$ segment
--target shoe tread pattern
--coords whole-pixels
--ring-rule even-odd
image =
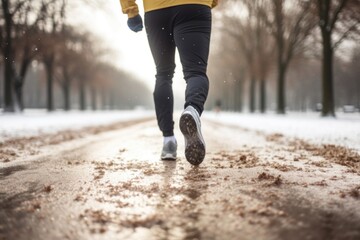
[[[189,114],[183,114],[180,119],[180,129],[184,136],[186,140],[185,153],[186,158],[189,163],[193,165],[199,165],[204,160],[205,156],[205,147],[203,143],[198,135],[198,131],[196,123],[194,118]]]

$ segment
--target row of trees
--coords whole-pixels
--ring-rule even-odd
[[[122,99],[115,96],[114,89],[122,90],[119,87],[138,88],[148,93],[147,89],[138,83],[133,83],[134,79],[118,70],[101,60],[104,51],[99,49],[96,38],[90,34],[67,24],[66,16],[69,3],[65,0],[1,0],[0,25],[0,65],[3,65],[4,77],[4,92],[3,109],[7,112],[22,111],[24,107],[23,89],[27,74],[34,61],[40,64],[46,76],[46,107],[48,111],[54,111],[54,88],[60,88],[63,95],[63,109],[68,111],[71,107],[72,88],[78,91],[78,99],[80,110],[87,109],[87,94],[90,95],[92,109],[96,109],[98,96],[109,95],[113,106],[119,106],[115,102],[126,101],[131,101],[135,104],[142,104],[148,101],[149,96],[143,93],[140,97],[129,91],[123,91],[124,95]]]
[[[314,1],[302,0],[275,0],[271,1],[263,0],[226,0],[217,14],[217,33],[215,37],[222,44],[217,44],[213,52],[214,56],[220,53],[224,58],[214,58],[213,64],[217,66],[223,64],[223,68],[216,68],[210,67],[210,73],[214,79],[223,79],[228,84],[232,84],[232,89],[236,89],[233,98],[235,110],[241,110],[243,101],[242,96],[244,85],[243,79],[247,77],[249,89],[249,110],[253,113],[256,109],[256,84],[259,83],[260,111],[265,113],[266,109],[267,91],[266,87],[270,78],[276,78],[276,111],[281,114],[285,113],[287,104],[286,97],[286,80],[289,70],[299,70],[305,68],[304,61],[310,62],[317,58],[321,59],[322,93],[322,116],[335,116],[334,88],[334,52],[345,41],[349,42],[359,37],[360,26],[360,5],[358,0],[318,0]],[[219,93],[215,93],[211,98],[219,98]]]

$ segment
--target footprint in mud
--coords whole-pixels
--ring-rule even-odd
[[[199,198],[202,195],[201,192],[195,189],[187,189],[182,193],[188,197],[194,200]]]

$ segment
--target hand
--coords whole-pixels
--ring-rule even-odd
[[[132,31],[137,32],[141,31],[143,28],[143,23],[142,19],[140,15],[137,15],[137,16],[130,18],[129,18],[127,22],[128,26]]]

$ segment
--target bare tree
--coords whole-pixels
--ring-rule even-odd
[[[351,82],[352,82],[351,89],[353,93],[353,97],[355,100],[355,105],[359,110],[360,112],[360,83],[359,79],[360,73],[360,69],[358,65],[360,61],[360,47],[358,47],[354,52],[351,61],[348,66],[348,70],[350,74]]]
[[[254,1],[247,1],[247,5],[249,9],[253,8],[254,14],[254,20],[256,25],[255,30],[255,52],[256,58],[255,62],[257,78],[259,79],[260,112],[265,114],[266,110],[266,80],[273,64],[273,56],[275,52],[274,44],[273,39],[270,38],[267,30],[266,21],[262,18],[262,14],[261,10],[265,7],[265,1],[261,0],[256,0]]]
[[[29,66],[33,60],[38,54],[38,46],[40,34],[39,33],[39,23],[44,20],[45,16],[42,10],[50,2],[43,2],[40,4],[35,4],[29,1],[24,5],[24,9],[20,11],[16,18],[17,22],[14,26],[14,52],[16,58],[16,62],[19,67],[17,70],[15,65],[14,68],[14,90],[17,103],[21,112],[24,108],[23,97],[23,87]],[[30,22],[31,15],[35,14],[36,18],[34,21]]]
[[[51,4],[45,7],[43,10],[46,14],[48,16],[47,19],[41,27],[42,33],[41,51],[42,55],[42,60],[44,64],[46,70],[47,80],[47,111],[54,111],[53,96],[54,75],[55,67],[55,63],[56,59],[59,49],[59,44],[61,41],[59,37],[61,34],[62,27],[63,27],[65,22],[65,18],[66,0],[52,0]]]
[[[97,61],[99,55],[96,51],[94,40],[89,33],[78,34],[76,41],[76,55],[74,61],[75,66],[73,74],[74,78],[77,80],[77,84],[79,92],[79,100],[80,110],[86,110],[87,106],[86,97],[86,87],[90,87],[90,81],[92,77],[95,73]]]
[[[56,64],[56,74],[57,78],[62,90],[63,94],[64,102],[63,107],[65,111],[69,111],[71,108],[70,100],[71,92],[71,83],[73,80],[77,67],[78,55],[76,51],[76,47],[78,39],[77,37],[78,35],[74,30],[74,29],[69,26],[64,26],[61,31],[60,38],[61,36],[61,40],[59,43],[59,49],[58,58]]]
[[[249,106],[250,112],[254,112],[256,108],[256,93],[256,82],[260,83],[259,93],[260,99],[260,111],[264,113],[266,110],[266,79],[269,73],[272,64],[274,44],[268,33],[267,23],[262,16],[262,10],[268,6],[267,2],[262,0],[243,0],[240,2],[228,1],[232,4],[227,8],[230,9],[234,4],[238,4],[244,11],[242,15],[237,14],[235,15],[231,13],[223,18],[224,24],[223,29],[224,33],[236,39],[241,49],[241,54],[237,56],[238,60],[242,56],[245,58],[247,74],[250,80],[249,89]]]
[[[286,106],[285,91],[286,72],[293,57],[299,52],[303,51],[305,41],[315,26],[315,21],[313,21],[313,16],[311,12],[311,1],[295,0],[290,1],[284,0],[274,0],[268,3],[269,5],[261,9],[261,14],[274,38],[276,44],[277,54],[277,112],[284,115]]]
[[[16,109],[23,110],[23,95],[22,91],[28,67],[37,54],[37,48],[39,32],[39,24],[45,20],[46,16],[46,8],[56,0],[42,0],[41,2],[26,0],[1,0],[4,21],[4,26],[1,26],[1,39],[3,40],[1,46],[3,56],[5,64],[4,76],[5,80],[5,96],[4,111],[12,112]],[[15,101],[13,97],[15,93]]]
[[[322,103],[322,116],[335,116],[335,107],[333,83],[333,56],[336,49],[342,42],[353,34],[359,34],[360,26],[359,28],[360,18],[360,7],[359,1],[355,0],[317,0],[316,3],[317,12],[319,20],[319,26],[322,38],[322,53],[323,57],[322,68],[322,86],[323,90]],[[337,40],[333,39],[333,36],[336,31],[338,36]]]
[[[254,41],[255,33],[254,26],[252,20],[253,17],[250,13],[245,19],[241,19],[237,17],[224,17],[225,27],[224,29],[225,33],[234,38],[237,42],[240,47],[241,52],[246,60],[246,64],[249,78],[250,79],[249,92],[249,108],[250,112],[255,112],[255,101],[256,79],[256,64],[255,59],[256,41]]]
[[[208,106],[220,108],[226,110],[242,111],[243,107],[244,90],[243,92],[245,66],[247,66],[246,60],[238,40],[238,35],[232,32],[233,26],[231,25],[227,25],[220,28],[216,28],[214,33],[216,42],[220,42],[222,44],[213,44],[214,47],[211,51],[212,57],[210,57],[209,66],[209,75],[213,82],[210,87]],[[230,18],[223,21],[229,24],[233,24],[232,23]]]
[[[108,79],[112,78],[111,77],[111,72],[113,72],[113,69],[107,64],[103,62],[98,62],[93,64],[92,65],[92,72],[88,78],[88,82],[90,89],[91,109],[93,110],[97,110],[98,108],[97,100],[98,94],[101,98],[101,104],[100,108],[105,110],[106,106],[106,97],[107,89],[112,87],[108,87],[109,85]]]
[[[14,22],[13,17],[19,12],[23,6],[27,1],[25,0],[20,1],[20,0],[16,1],[16,2],[8,0],[1,0],[2,10],[4,21],[4,26],[1,27],[1,40],[2,38],[1,45],[4,62],[4,112],[14,112],[15,108],[13,98],[14,69],[13,64],[15,61],[15,56],[13,46],[13,42],[12,33],[13,35]]]

